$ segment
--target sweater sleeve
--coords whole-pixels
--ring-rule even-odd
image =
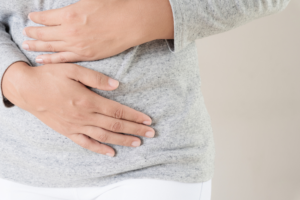
[[[26,57],[12,40],[10,35],[7,31],[9,27],[5,25],[6,24],[2,22],[1,16],[0,19],[0,56],[1,60],[0,65],[0,92],[1,90],[0,101],[7,107],[11,107],[14,105],[3,96],[2,87],[2,79],[4,74],[8,67],[14,63],[19,61],[23,61],[29,64],[30,63]]]
[[[174,22],[174,39],[165,39],[171,52],[176,53],[180,51],[196,40],[208,36],[227,31],[244,24],[252,20],[278,12],[279,12],[286,8],[290,0],[169,0],[172,9]]]

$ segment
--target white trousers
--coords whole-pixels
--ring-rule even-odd
[[[183,183],[170,181],[149,179],[135,179],[123,181],[117,183],[102,187],[72,188],[44,188],[28,186],[2,179],[0,179],[0,200],[211,200],[211,180],[201,183]]]

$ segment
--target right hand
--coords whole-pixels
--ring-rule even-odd
[[[155,132],[152,128],[142,124],[151,125],[151,119],[146,115],[133,109],[114,101],[104,98],[85,87],[88,86],[102,90],[115,90],[118,86],[118,81],[112,79],[96,71],[74,64],[50,64],[37,67],[31,67],[23,62],[17,62],[10,66],[4,74],[2,82],[2,87],[3,95],[10,101],[17,106],[31,113],[48,126],[59,133],[67,137],[79,145],[94,152],[111,156],[116,154],[112,147],[98,142],[135,147],[140,146],[141,140],[137,137],[121,134],[118,133],[124,133],[146,137],[154,137]],[[115,81],[115,84],[108,84]]]

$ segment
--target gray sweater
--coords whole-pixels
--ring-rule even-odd
[[[116,157],[109,157],[92,152],[79,146],[64,136],[56,132],[44,124],[30,113],[15,106],[8,108],[5,104],[1,95],[0,112],[0,178],[6,179],[29,185],[43,187],[77,187],[102,186],[126,179],[144,178],[170,180],[190,183],[207,181],[213,177],[215,151],[210,118],[205,106],[201,88],[195,40],[207,36],[227,31],[254,19],[280,11],[286,7],[290,0],[170,0],[174,17],[175,35],[174,40],[155,40],[129,49],[113,57],[91,62],[78,62],[79,65],[98,71],[120,81],[120,87],[114,91],[103,91],[92,89],[98,94],[121,103],[149,115],[153,121],[152,127],[156,130],[156,138],[142,138],[144,144],[137,148],[111,145],[117,152]],[[28,52],[20,48],[23,41],[27,39],[22,33],[23,27],[37,25],[27,19],[28,12],[39,11],[63,7],[75,2],[77,0],[8,0],[1,0],[0,9],[0,79],[9,65],[17,61],[29,62],[33,67],[38,66],[34,58],[42,52]]]

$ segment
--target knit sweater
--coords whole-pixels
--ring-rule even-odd
[[[76,144],[66,137],[51,129],[30,113],[16,106],[7,107],[2,95],[0,101],[0,178],[6,179],[28,185],[42,187],[81,187],[104,186],[121,180],[143,178],[169,180],[190,183],[203,182],[213,178],[215,150],[210,118],[206,108],[201,90],[201,85],[195,40],[232,29],[252,20],[281,11],[287,6],[290,0],[170,0],[174,22],[174,40],[156,40],[133,47],[121,53],[111,57],[91,62],[77,62],[81,66],[98,71],[121,82],[119,86],[115,91],[103,91],[96,89],[90,89],[104,97],[121,103],[146,114],[152,118],[152,126],[156,132],[155,138],[141,138],[143,142],[141,146],[136,148],[114,145],[110,145],[118,152],[114,158],[89,151]],[[21,32],[27,26],[40,26],[27,19],[28,13],[63,7],[76,2],[76,0],[25,0],[1,0],[0,9],[0,80],[8,67],[15,62],[22,61],[29,63],[33,67],[39,67],[34,58],[42,53],[25,51],[21,47],[23,41],[28,39]]]

